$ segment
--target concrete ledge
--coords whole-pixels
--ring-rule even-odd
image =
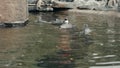
[[[22,27],[27,25],[28,21],[28,19],[24,20],[26,21],[21,21],[9,22],[11,23],[7,22],[4,22],[0,23],[0,27],[9,27],[7,28],[16,27]]]

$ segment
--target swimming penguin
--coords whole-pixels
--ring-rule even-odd
[[[63,22],[65,24],[69,24],[69,22],[67,18],[65,18]]]
[[[84,35],[91,35],[89,34],[93,31],[88,27],[88,24],[84,24],[83,27],[83,29],[80,33]]]
[[[69,22],[67,18],[65,18],[62,25],[59,27],[62,28],[66,29],[73,28],[73,25],[70,23]]]

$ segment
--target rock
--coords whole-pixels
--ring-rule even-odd
[[[84,9],[97,10],[105,10],[105,7],[107,10],[108,7],[112,7],[109,9],[118,9],[119,5],[119,1],[115,0],[110,0],[108,3],[107,0],[103,0],[99,1],[100,0],[96,1],[98,0],[75,0],[75,2],[74,2],[79,9]],[[106,6],[107,6],[107,7],[106,8]]]
[[[24,21],[25,22],[28,18],[28,12],[27,8],[28,10],[27,5],[27,0],[21,0],[23,1],[19,0],[0,0],[1,1],[0,4],[0,23],[16,23],[16,21],[20,21],[20,23]]]

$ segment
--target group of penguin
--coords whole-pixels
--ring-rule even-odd
[[[75,27],[76,26],[70,23],[69,22],[69,21],[66,17],[62,22],[58,19],[57,18],[54,24],[59,24],[60,29],[67,29]],[[89,27],[88,24],[84,24],[83,27],[82,31],[80,33],[85,35],[89,35],[92,31]]]

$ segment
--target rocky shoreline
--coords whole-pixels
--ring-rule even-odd
[[[91,10],[82,10],[76,9],[67,10],[70,12],[83,13],[92,14],[103,15],[112,16],[119,17],[120,19],[120,12],[116,11],[103,11]]]

